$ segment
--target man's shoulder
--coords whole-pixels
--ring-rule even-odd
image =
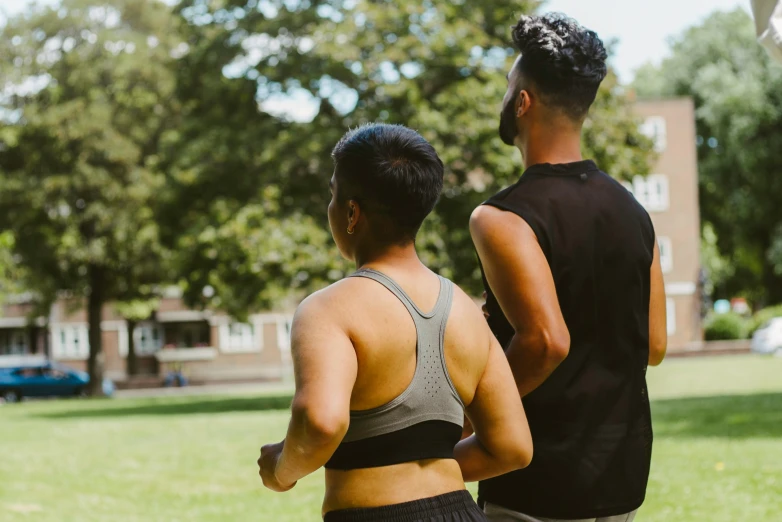
[[[613,202],[619,204],[625,205],[627,210],[631,211],[640,217],[649,218],[648,212],[638,201],[628,186],[629,182],[626,181],[622,182],[602,171],[599,171],[599,174],[604,181],[611,189],[610,195]]]

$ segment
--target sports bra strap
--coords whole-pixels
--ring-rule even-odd
[[[421,324],[422,320],[436,322],[441,322],[447,318],[447,313],[449,312],[453,293],[452,283],[448,280],[438,275],[440,283],[440,288],[437,300],[431,311],[427,313],[423,312],[412,300],[406,292],[393,280],[381,272],[371,269],[364,268],[357,271],[349,277],[365,277],[376,281],[393,293],[405,306],[413,318],[417,327]]]

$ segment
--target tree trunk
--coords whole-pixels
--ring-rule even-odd
[[[764,259],[762,279],[763,283],[763,297],[760,303],[760,307],[775,306],[773,305],[782,304],[782,277],[776,273],[775,268],[768,255],[772,245],[772,238],[771,235],[764,241],[762,248]]]
[[[38,354],[38,328],[32,324],[28,326],[27,334],[28,354]]]
[[[43,352],[47,360],[51,359],[51,352],[50,347],[49,336],[47,333],[49,330],[49,324],[48,322],[44,324],[43,331],[42,340],[43,348]]]
[[[101,328],[102,316],[102,309],[104,302],[104,276],[102,268],[92,265],[88,269],[88,274],[90,286],[90,291],[88,301],[89,347],[88,371],[90,380],[88,392],[90,396],[103,396],[102,384],[103,380],[103,361]]]
[[[126,372],[129,378],[138,374],[138,364],[135,347],[134,332],[136,324],[136,320],[126,320],[127,324],[128,346],[128,350],[126,362]]]

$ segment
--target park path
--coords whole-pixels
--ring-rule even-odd
[[[202,396],[217,395],[262,395],[288,392],[293,393],[293,383],[265,382],[263,383],[239,383],[196,385],[183,387],[170,387],[118,390],[114,393],[113,398],[118,399],[166,397]]]

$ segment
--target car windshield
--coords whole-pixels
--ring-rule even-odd
[[[20,377],[27,378],[37,377],[41,375],[43,369],[39,367],[25,367],[15,371],[14,374]]]
[[[73,372],[73,369],[65,365],[56,362],[52,362],[50,366],[52,369],[57,370],[64,373],[69,374]]]

